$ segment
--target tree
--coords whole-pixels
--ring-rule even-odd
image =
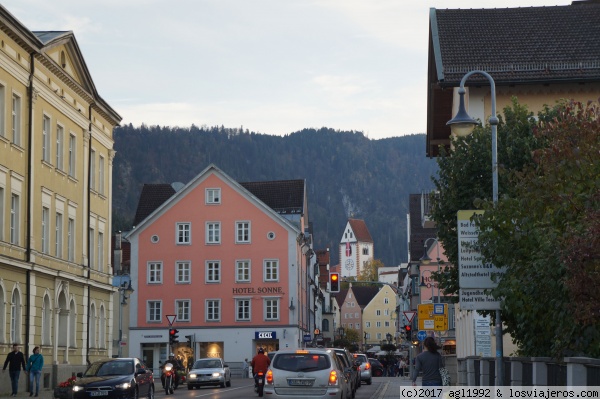
[[[367,262],[361,272],[357,279],[359,281],[378,281],[379,277],[378,273],[378,269],[385,266],[381,260],[377,259],[374,259]]]

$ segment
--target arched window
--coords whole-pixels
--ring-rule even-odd
[[[72,299],[70,303],[69,322],[69,347],[73,348],[77,347],[76,334],[76,330],[77,326],[76,321],[77,321],[76,306],[74,300]]]
[[[10,325],[10,343],[20,343],[21,333],[21,302],[19,290],[15,288],[12,295],[11,302],[11,309],[10,318],[11,316]]]
[[[330,331],[329,328],[329,320],[327,319],[323,319],[322,324],[322,331]]]
[[[51,334],[52,316],[52,312],[49,295],[45,295],[43,300],[42,311],[42,345],[51,345]]]
[[[100,307],[99,320],[99,327],[98,334],[99,338],[98,347],[101,348],[106,348],[106,336],[105,313],[104,305],[102,303]]]
[[[96,311],[95,304],[92,303],[90,307],[90,314],[89,325],[88,327],[90,332],[89,337],[90,337],[90,341],[89,345],[92,349],[97,347],[96,340]]]
[[[5,320],[6,314],[6,306],[5,293],[4,288],[1,282],[0,283],[0,343],[5,343],[6,331],[6,324]]]

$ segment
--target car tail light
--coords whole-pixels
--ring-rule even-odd
[[[370,363],[367,362],[365,368],[367,370],[369,370],[371,367]]]
[[[333,369],[330,373],[329,380],[329,385],[337,385],[338,383],[338,379],[337,372],[334,370]]]
[[[265,380],[266,384],[272,384],[273,382],[273,374],[272,370],[268,370],[266,374],[266,376]]]

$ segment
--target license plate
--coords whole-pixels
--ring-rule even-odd
[[[259,378],[258,381],[259,385],[261,383],[263,383],[263,379]]]
[[[95,396],[93,397],[100,396],[108,396],[108,391],[92,391],[91,393],[90,391],[90,396]]]
[[[297,379],[290,379],[289,378],[288,383],[290,386],[311,386],[313,385],[313,381],[309,380]]]

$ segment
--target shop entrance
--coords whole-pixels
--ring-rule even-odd
[[[258,349],[262,347],[265,351],[265,353],[274,352],[278,350],[279,350],[279,341],[277,340],[256,340],[254,341],[255,345],[255,349],[254,354],[258,353]]]

